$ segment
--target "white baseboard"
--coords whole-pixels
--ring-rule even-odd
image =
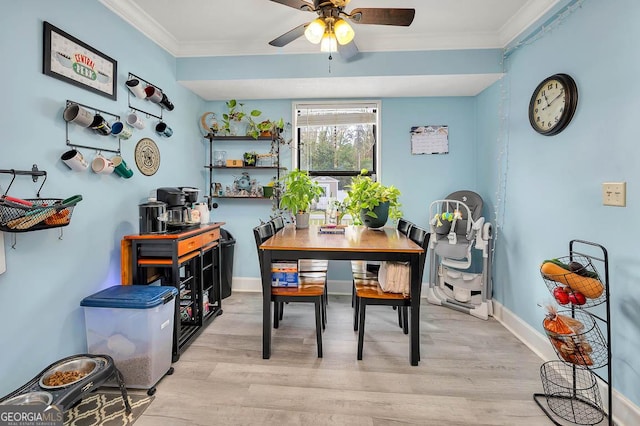
[[[523,321],[502,305],[494,300],[493,302],[494,316],[499,322],[530,349],[541,358],[542,362],[559,359],[552,348],[547,337]],[[640,425],[640,408],[623,395],[613,389],[614,422],[619,426],[630,425]],[[607,384],[599,380],[599,386],[603,403],[608,412],[608,398],[607,396],[608,388]]]

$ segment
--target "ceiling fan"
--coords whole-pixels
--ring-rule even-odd
[[[355,35],[354,30],[344,18],[348,18],[352,22],[358,24],[368,24],[402,26],[409,26],[413,21],[415,14],[415,9],[401,8],[356,8],[349,13],[344,10],[350,0],[315,0],[311,3],[303,0],[270,0],[302,11],[316,12],[319,17],[313,21],[300,25],[269,42],[270,46],[283,47],[303,35],[312,43],[321,45],[321,51],[330,53],[338,51],[344,59],[348,59],[358,54],[358,49],[353,40]]]

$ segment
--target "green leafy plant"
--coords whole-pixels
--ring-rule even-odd
[[[294,169],[282,178],[281,181],[284,187],[280,200],[280,208],[289,210],[292,214],[308,212],[313,201],[318,199],[323,193],[323,188],[315,181],[311,179],[307,171],[302,171],[298,169]]]
[[[254,112],[259,112],[258,110],[254,110],[251,115],[248,116],[249,125],[247,134],[251,136],[256,139],[263,133],[268,133],[273,134],[277,129],[282,130],[284,127],[284,121],[281,117],[278,121],[272,121],[268,119],[258,122],[253,119],[260,116],[262,114],[253,115]]]
[[[250,151],[252,152],[245,152],[243,155],[244,165],[247,166],[255,166],[256,164],[258,154],[254,151]]]
[[[402,217],[401,204],[399,203],[400,191],[394,185],[385,186],[369,177],[367,169],[362,169],[360,175],[354,177],[349,187],[348,196],[345,200],[349,211],[355,222],[360,222],[360,214],[361,210],[365,210],[367,216],[378,218],[373,209],[382,203],[389,202],[389,216],[392,220],[396,220]]]
[[[258,110],[252,110],[249,114],[245,113],[243,108],[245,104],[237,102],[238,101],[234,99],[224,102],[227,108],[227,112],[222,115],[223,119],[223,130],[230,131],[230,122],[233,121],[240,122],[246,119],[249,123],[250,128],[252,123],[254,123],[253,118],[259,116],[263,113]]]

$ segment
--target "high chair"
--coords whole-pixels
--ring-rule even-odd
[[[483,200],[476,192],[463,190],[452,193],[443,200],[437,200],[431,203],[429,210],[431,238],[430,243],[430,269],[427,299],[430,303],[455,309],[485,320],[493,314],[491,272],[493,248],[492,226],[482,216]],[[482,262],[474,262],[474,250],[482,254]]]

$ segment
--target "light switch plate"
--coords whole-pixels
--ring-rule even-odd
[[[602,184],[602,189],[603,205],[625,207],[626,205],[626,182],[606,182]]]

